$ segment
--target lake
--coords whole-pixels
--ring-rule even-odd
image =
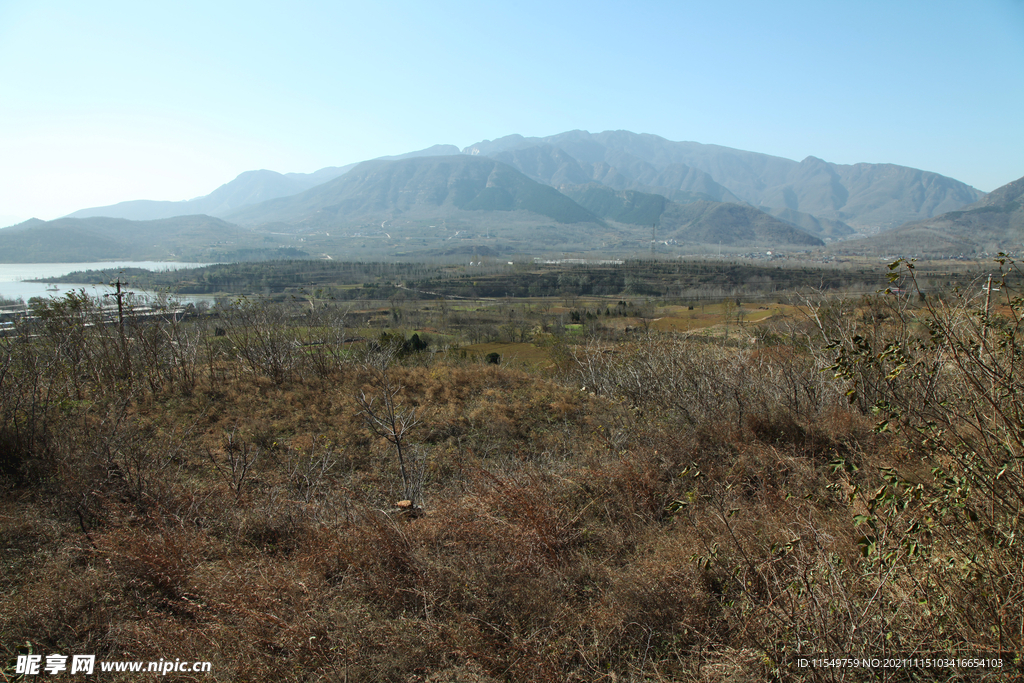
[[[114,291],[114,287],[66,283],[50,284],[24,281],[31,279],[57,277],[78,271],[106,269],[141,268],[155,271],[199,267],[211,264],[204,263],[161,262],[151,261],[110,261],[112,262],[10,264],[0,263],[0,296],[9,299],[21,299],[27,302],[31,297],[59,297],[70,291],[76,291],[84,288],[86,292],[95,295],[101,295]],[[182,296],[181,300],[190,302],[211,301],[210,297]],[[128,287],[123,289],[143,294],[148,292]]]

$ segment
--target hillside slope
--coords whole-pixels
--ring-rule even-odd
[[[247,171],[207,195],[186,201],[131,200],[113,205],[83,209],[70,214],[68,218],[109,217],[145,221],[182,216],[204,214],[212,216],[223,216],[244,206],[275,198],[299,193],[316,185],[334,178],[350,169],[353,165],[348,167],[334,167],[311,174],[282,174],[268,170]]]
[[[145,221],[132,221],[124,219],[101,217],[79,218],[62,218],[47,222],[34,219],[0,231],[0,262],[12,263],[97,261],[121,259],[140,260],[209,260],[219,253],[264,246],[263,238],[223,220],[203,215]]]
[[[730,203],[700,201],[689,204],[670,203],[662,217],[659,237],[676,239],[685,242],[708,244],[719,243],[724,246],[801,246],[809,248],[823,246],[824,242],[820,239],[752,207]]]
[[[953,179],[925,171],[888,164],[836,165],[811,156],[799,163],[789,159],[715,145],[670,141],[658,136],[617,130],[593,134],[586,131],[572,131],[542,138],[526,138],[516,135],[470,145],[463,152],[476,155],[527,154],[527,150],[540,146],[555,147],[572,157],[583,169],[590,165],[601,170],[590,174],[592,178],[617,189],[634,189],[663,194],[673,200],[686,201],[685,197],[672,195],[672,191],[703,192],[706,200],[743,201],[755,206],[799,211],[871,231],[893,228],[907,221],[920,220],[976,202],[985,194]],[[708,175],[707,180],[687,169]]]
[[[843,245],[858,252],[915,253],[939,256],[974,255],[983,253],[994,254],[1001,251],[1020,253],[1024,247],[1024,177],[995,190],[981,200],[961,210],[951,211],[927,220],[908,223],[863,242]]]
[[[648,194],[630,190],[619,191],[594,183],[588,185],[559,187],[561,191],[595,214],[609,220],[646,227],[656,225],[660,239],[674,239],[685,242],[729,246],[754,246],[770,248],[820,246],[824,244],[822,240],[788,223],[747,205],[702,200],[685,204],[673,202],[658,194]]]
[[[377,160],[364,162],[344,176],[295,196],[276,199],[243,209],[230,215],[230,219],[244,225],[276,223],[303,229],[346,225],[374,219],[389,219],[399,216],[420,218],[445,215],[453,211],[490,212],[524,211],[561,223],[601,223],[600,219],[553,188],[536,182],[509,166],[493,159],[461,156],[420,157],[394,161]]]
[[[101,216],[134,220],[151,220],[180,216],[204,214],[219,217],[223,217],[246,206],[272,199],[296,194],[339,177],[359,165],[353,163],[338,167],[326,167],[312,173],[279,173],[266,169],[243,172],[233,180],[221,186],[209,194],[189,200],[176,201],[132,200],[112,205],[83,209],[68,215],[69,219]],[[457,146],[440,144],[424,149],[393,156],[379,157],[383,160],[394,160],[427,156],[459,154]]]

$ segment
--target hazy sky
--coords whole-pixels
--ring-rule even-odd
[[[33,216],[49,220],[81,208],[132,199],[182,200],[206,194],[243,171],[262,168],[301,172],[448,143],[463,146],[513,133],[539,137],[574,129],[624,129],[802,159],[810,154],[836,163],[889,162],[935,171],[988,191],[1024,175],[1024,0],[926,0],[767,2],[601,1],[433,2],[188,2],[0,0],[0,226]]]

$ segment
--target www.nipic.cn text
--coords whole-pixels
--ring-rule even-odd
[[[46,655],[21,655],[17,657],[15,673],[25,675],[56,675],[62,673],[92,675],[95,671],[106,672],[145,672],[166,675],[170,673],[209,673],[211,669],[211,662],[183,660],[135,661],[96,661],[95,655],[76,655],[70,656],[58,654]]]

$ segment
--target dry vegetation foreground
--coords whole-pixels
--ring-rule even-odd
[[[16,335],[0,338],[0,459],[4,486],[0,506],[0,639],[4,680],[18,680],[17,655],[95,654],[98,660],[206,660],[211,672],[170,677],[206,681],[513,681],[1010,680],[1024,672],[1024,557],[1019,540],[1023,497],[1021,303],[1005,285],[998,305],[961,296],[819,301],[806,317],[759,329],[754,342],[645,329],[615,340],[583,335],[555,339],[544,352],[552,364],[543,371],[476,362],[455,350],[425,353],[408,346],[347,343],[336,320],[305,321],[291,327],[244,306],[232,319],[97,324],[88,300],[54,301]],[[832,657],[874,658],[878,665],[839,668],[799,664]],[[986,658],[978,664],[907,665],[907,659]],[[140,674],[96,674],[105,680],[140,680]]]

